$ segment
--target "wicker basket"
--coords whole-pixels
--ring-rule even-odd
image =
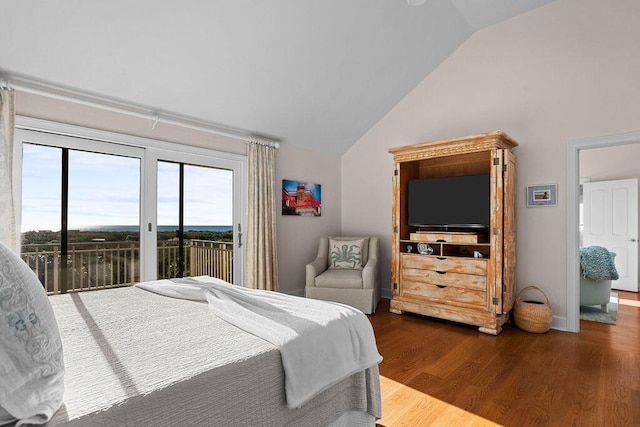
[[[551,304],[547,295],[543,290],[536,286],[527,286],[519,292],[515,303],[514,312],[514,318],[516,325],[521,329],[533,333],[546,333],[550,328],[553,314]],[[547,303],[536,301],[523,301],[522,298],[526,292],[531,290],[538,290],[544,297]]]

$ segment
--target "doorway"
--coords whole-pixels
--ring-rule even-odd
[[[580,240],[579,219],[580,187],[580,152],[584,150],[621,146],[640,143],[640,132],[570,141],[567,145],[567,266],[567,319],[566,330],[572,332],[580,332],[580,307],[579,303],[580,297],[580,288],[579,284],[580,274],[579,254]]]
[[[613,255],[618,277],[612,284],[613,289],[638,292],[638,177],[622,179],[603,179],[597,170],[588,170],[589,157],[596,157],[602,165],[604,157],[613,160],[605,162],[610,166],[621,163],[630,163],[625,161],[621,162],[615,161],[616,157],[624,158],[629,149],[634,150],[634,145],[601,149],[586,150],[581,153],[581,181],[589,174],[597,179],[582,183],[582,242],[581,247],[600,246],[607,248]],[[638,175],[636,171],[628,171],[618,168],[618,176],[626,176],[631,173]],[[640,158],[640,148],[636,148],[637,154],[629,158]]]

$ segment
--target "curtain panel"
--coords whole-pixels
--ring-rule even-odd
[[[276,202],[275,179],[275,148],[272,143],[251,139],[248,144],[248,213],[246,247],[245,276],[245,286],[257,289],[279,291],[276,228]]]
[[[15,121],[15,94],[13,89],[2,86],[0,86],[0,241],[18,253],[17,240],[17,234],[15,218],[15,213],[13,181],[13,140]]]

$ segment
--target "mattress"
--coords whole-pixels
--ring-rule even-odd
[[[372,420],[381,416],[380,392],[377,366],[355,374],[318,395],[300,408],[290,409],[286,406],[283,370],[279,350],[271,344],[231,325],[213,315],[205,303],[169,298],[140,289],[127,287],[115,289],[60,295],[50,297],[62,337],[66,369],[64,404],[46,426],[174,426],[178,425],[197,426],[327,426],[347,415],[360,414]]]

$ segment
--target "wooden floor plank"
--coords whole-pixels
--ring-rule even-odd
[[[383,407],[383,415],[377,425],[381,427],[412,426],[571,426],[640,425],[640,297],[635,293],[619,291],[618,320],[616,325],[581,321],[581,332],[577,334],[552,330],[543,334],[527,333],[510,324],[505,325],[502,333],[495,337],[480,333],[474,327],[411,314],[396,315],[388,312],[389,300],[382,300],[375,314],[369,316],[375,331],[379,350],[384,359],[380,367]]]

